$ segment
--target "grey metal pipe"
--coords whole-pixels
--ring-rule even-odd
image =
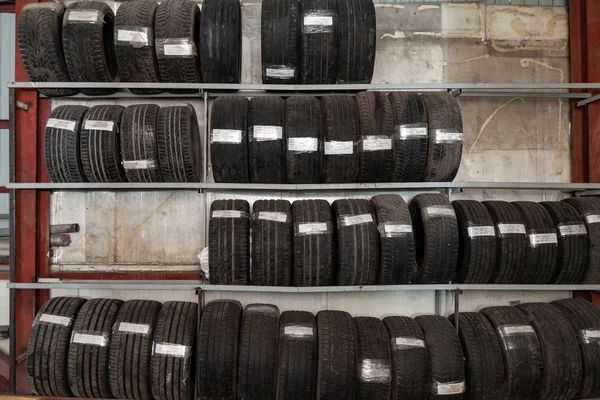
[[[51,234],[50,237],[50,246],[53,247],[58,247],[69,246],[71,242],[71,238],[69,234],[65,233],[61,233],[59,234]]]
[[[50,228],[50,233],[53,234],[70,233],[79,232],[79,225],[76,223],[72,224],[67,224],[51,225]]]

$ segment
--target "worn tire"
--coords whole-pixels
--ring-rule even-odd
[[[202,153],[198,123],[195,110],[189,103],[183,106],[167,106],[160,109],[158,114],[157,133],[157,145],[160,169],[165,182],[200,182],[202,178]]]
[[[534,284],[550,284],[557,270],[558,244],[556,243],[539,244],[534,247],[532,245],[532,234],[541,234],[556,235],[556,230],[550,214],[543,206],[535,202],[523,201],[517,201],[512,203],[519,211],[525,225],[528,237],[528,245],[526,251],[526,266],[517,283]]]
[[[163,178],[161,173],[157,148],[157,123],[159,106],[152,104],[139,104],[126,107],[123,113],[121,121],[120,145],[123,161],[123,166],[126,177],[129,182],[162,182]]]
[[[485,308],[479,311],[493,324],[502,351],[504,363],[505,399],[529,399],[533,400],[541,398],[541,388],[544,371],[540,344],[537,336],[527,317],[515,307],[503,306]],[[517,326],[530,328],[528,332],[508,334],[507,328],[511,328]]]
[[[31,82],[70,82],[71,80],[63,55],[61,36],[62,31],[61,27],[65,8],[61,3],[35,3],[26,5],[21,11],[19,17],[17,31],[19,49],[24,68]],[[77,89],[40,89],[39,92],[49,97],[68,96],[77,94]]]
[[[276,399],[281,400],[289,399],[300,400],[313,400],[315,393],[317,365],[317,328],[315,316],[311,312],[299,311],[286,311],[281,314],[279,322],[279,352],[277,372],[277,388]]]
[[[251,280],[253,285],[268,286],[291,286],[292,282],[293,260],[293,225],[291,204],[286,200],[259,200],[253,203],[252,244],[252,263]]]
[[[75,318],[78,312],[87,300],[76,297],[54,297],[47,301],[39,311],[32,326],[27,347],[26,370],[28,384],[33,393],[40,396],[61,397],[67,397],[72,395],[68,380],[68,350]],[[55,321],[48,321],[48,316]]]
[[[248,115],[248,107],[249,103],[247,98],[235,96],[225,96],[217,98],[212,105],[210,123],[211,135],[210,142],[210,157],[214,181],[218,183],[249,183],[248,150],[248,135],[247,131]],[[215,135],[215,130],[225,130],[240,131],[240,141],[235,140],[228,143],[229,138]]]
[[[70,121],[74,123],[73,131],[60,128],[55,128],[46,126],[44,133],[44,157],[45,163],[51,182],[60,183],[87,182],[81,159],[81,149],[80,145],[81,137],[81,132],[84,118],[89,109],[84,106],[70,105],[56,107],[51,113],[49,118],[54,119]]]
[[[172,301],[164,303],[157,318],[153,337],[153,349],[150,364],[150,376],[153,400],[190,400],[195,398],[195,388],[194,384],[196,360],[196,333],[198,314],[198,305],[191,302]],[[167,344],[166,348],[160,344]]]
[[[62,42],[65,62],[72,82],[116,82],[120,80],[114,45],[114,35],[115,17],[112,10],[108,4],[96,1],[74,2],[68,6],[63,18],[62,29]],[[69,16],[72,11],[98,11],[98,23],[82,22],[69,22]],[[82,89],[81,92],[89,96],[115,94],[115,89]]]
[[[427,124],[427,114],[423,100],[418,94],[410,92],[393,92],[388,95],[390,100],[394,116],[394,149],[392,182],[422,182],[425,177],[425,170],[429,144]]]
[[[427,353],[423,334],[419,325],[415,320],[409,317],[390,316],[383,319],[383,322],[387,330],[391,346],[392,385],[391,390],[391,400],[403,400],[407,399],[416,400],[426,400],[428,393],[428,373],[429,375]]]
[[[244,310],[242,320],[239,342],[238,381],[237,396],[239,400],[259,400],[275,398],[275,378],[277,365],[279,330],[279,310],[275,305],[259,304],[249,304]]]
[[[333,202],[332,207],[336,223],[337,261],[337,275],[336,284],[340,286],[374,285],[378,279],[379,261],[379,251],[378,234],[374,210],[369,200],[359,199],[340,199]]]
[[[560,310],[562,314],[569,322],[577,337],[582,358],[582,365],[583,369],[581,386],[575,398],[583,399],[600,398],[600,346],[598,346],[598,339],[587,336],[589,331],[596,331],[600,330],[600,311],[591,303],[582,299],[569,298],[569,299],[558,300],[551,303]]]
[[[465,359],[465,370],[466,382],[464,400],[503,400],[505,391],[504,374],[504,367],[501,348],[493,326],[482,314],[475,312],[460,313],[457,322],[455,313],[448,318],[456,326],[458,322],[458,332]]]
[[[123,301],[114,299],[95,298],[88,301],[81,307],[74,322],[68,353],[68,379],[70,388],[74,396],[81,398],[111,398],[112,394],[109,382],[109,346],[113,325]],[[77,334],[84,335],[76,339]],[[93,343],[98,338],[99,342]],[[91,334],[95,337],[87,337]],[[91,341],[84,343],[86,339]]]
[[[346,84],[370,84],[372,79],[375,61],[376,41],[376,15],[373,0],[337,0],[338,34],[338,52],[337,83]]]
[[[286,163],[286,173],[287,183],[294,184],[303,184],[320,183],[322,174],[322,154],[321,109],[319,100],[312,96],[291,96],[285,102]]]
[[[359,166],[359,156],[358,152],[359,130],[358,113],[355,99],[350,96],[323,96],[321,100],[323,139],[322,174],[322,183],[353,183],[357,181]]]
[[[356,382],[357,354],[357,335],[355,325],[351,315],[343,311],[328,311],[317,312],[318,352],[316,394],[315,400],[343,400],[354,399]]]
[[[550,201],[539,203],[549,212],[556,227],[556,231],[558,239],[558,249],[557,266],[554,275],[551,280],[551,283],[560,284],[579,284],[583,282],[588,273],[589,267],[589,243],[587,231],[583,220],[577,210],[572,206],[566,202]]]
[[[162,304],[156,301],[146,300],[130,300],[122,304],[114,324],[112,338],[110,344],[109,369],[110,386],[114,398],[144,400],[152,399],[150,374],[151,366],[151,358],[153,347],[153,335],[155,326]],[[132,328],[139,331],[137,333],[126,331]]]
[[[337,11],[337,5],[336,0],[300,0],[300,76],[299,83],[304,84],[334,84],[336,80],[338,62]],[[327,13],[332,19],[332,24],[327,27],[325,32],[318,32],[306,33],[307,30],[304,24],[306,14],[316,10]],[[308,30],[312,30],[309,26]]]
[[[157,60],[161,81],[167,83],[196,83],[201,81],[199,48],[200,36],[201,13],[196,2],[189,0],[168,0],[162,2],[158,7],[155,18],[155,36],[157,56]],[[165,45],[164,41],[173,38],[187,39],[187,43],[195,45],[195,54],[182,57],[165,55],[164,46]]]
[[[441,316],[433,315],[424,315],[414,318],[422,329],[427,347],[427,351],[429,367],[429,399],[462,399],[463,397],[465,378],[465,364],[460,341],[457,332],[449,320]],[[448,394],[441,394],[442,390],[448,390]],[[455,384],[457,385],[445,386],[447,384]]]
[[[285,141],[286,135],[284,127],[285,102],[281,97],[259,96],[251,99],[249,104],[248,119],[248,154],[250,173],[250,181],[253,183],[285,183],[286,170],[285,151]],[[269,140],[256,140],[254,131],[256,126],[281,127],[282,135],[281,139]]]
[[[410,200],[409,207],[413,230],[417,267],[413,274],[411,282],[418,283],[449,283],[454,277],[458,260],[459,244],[459,232],[455,212],[447,198],[438,194],[419,194]],[[429,210],[442,212],[430,213]]]
[[[389,182],[392,176],[393,160],[393,150],[394,118],[391,104],[386,94],[382,92],[359,92],[356,96],[356,100],[360,125],[360,167],[359,171],[358,182],[362,183],[377,182]],[[380,144],[383,150],[373,150],[372,143]],[[374,138],[378,142],[373,142]]]
[[[90,108],[86,114],[82,125],[80,143],[80,152],[83,169],[88,182],[126,182],[127,180],[123,166],[121,150],[121,123],[124,107],[116,105],[100,105]],[[87,129],[86,126],[90,121],[108,121],[108,126],[104,129]]]
[[[292,203],[292,211],[294,226],[294,240],[293,245],[294,257],[293,286],[332,286],[335,281],[335,255],[333,215],[329,203],[325,200],[297,200]],[[324,225],[310,225],[311,227],[324,228],[321,233],[311,234],[299,234],[300,224],[326,224]]]
[[[579,390],[582,378],[582,361],[578,343],[575,335],[568,321],[556,307],[550,304],[542,303],[528,303],[515,306],[526,315],[534,328],[540,341],[541,351],[544,362],[544,376],[542,382],[542,390],[540,398],[551,400],[568,399],[573,399]]]
[[[588,234],[589,246],[589,261],[590,265],[587,274],[584,279],[583,283],[588,284],[600,284],[600,200],[593,198],[572,197],[563,200],[575,207],[585,222]]]
[[[354,317],[357,336],[357,380],[355,400],[389,400],[391,391],[391,366],[390,343],[386,329],[383,323],[378,318],[368,317]]]
[[[202,4],[202,12],[200,34],[203,39],[200,43],[201,68],[203,81],[209,83],[240,83],[241,75],[242,30],[241,23],[241,6],[239,0],[205,0]]]
[[[463,126],[460,108],[456,99],[450,93],[424,93],[421,96],[425,104],[427,114],[429,138],[428,152],[426,164],[424,181],[429,182],[449,182],[453,181],[459,169],[462,156],[463,143],[462,136]],[[439,130],[447,130],[448,132],[459,133],[460,140],[451,140],[439,142],[436,133]]]
[[[528,240],[523,220],[519,211],[513,204],[503,201],[484,201],[483,203],[486,207],[492,218],[494,223],[496,234],[496,257],[494,271],[488,283],[493,284],[513,284],[517,283],[524,269],[527,268],[526,263],[526,252]]]
[[[387,285],[402,284],[409,284],[412,273],[416,269],[415,246],[409,209],[402,196],[392,194],[374,196],[371,200],[376,216],[377,229],[379,236],[379,268],[377,284]]]
[[[484,205],[480,201],[468,200],[459,200],[452,202],[457,218],[459,237],[459,252],[456,277],[453,282],[471,284],[485,284],[489,282],[493,275],[496,257],[496,240],[494,224],[491,216]]]
[[[249,217],[250,207],[248,202],[244,200],[217,200],[212,202],[210,209],[209,230],[209,277],[211,284],[226,285],[247,285],[249,281],[249,262],[250,250],[249,246],[250,224]],[[227,216],[233,212],[236,216]],[[215,217],[215,213],[224,215]]]
[[[295,0],[263,0],[261,8],[261,44],[262,78],[263,84],[293,84],[298,83],[299,65],[299,45],[300,41],[299,18],[299,2]]]
[[[145,83],[160,82],[160,74],[157,61],[154,31],[155,17],[159,4],[155,2],[140,0],[122,2],[116,13],[115,22],[115,46],[116,60],[122,82],[141,82]],[[120,31],[126,31],[123,33],[130,36],[131,28],[144,28],[147,42],[139,41],[135,44],[127,36],[121,37]],[[130,89],[131,93],[142,95],[149,95],[161,93],[162,89]]]
[[[209,302],[204,309],[198,331],[198,336],[196,374],[196,381],[199,400],[211,400],[215,399],[232,400],[236,399],[237,381],[237,368],[239,335],[242,312],[242,306],[238,301],[226,300],[215,300]]]

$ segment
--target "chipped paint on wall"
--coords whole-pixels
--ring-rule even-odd
[[[389,34],[389,33],[382,35],[380,39],[390,38],[393,39],[405,39],[406,37],[405,33],[402,31],[395,31],[394,34]]]
[[[417,8],[417,11],[422,11],[427,10],[438,9],[441,7],[438,5],[422,5]]]

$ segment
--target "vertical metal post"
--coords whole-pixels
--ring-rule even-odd
[[[444,290],[435,290],[435,314],[438,315],[442,316],[444,315],[446,299],[446,291]]]
[[[16,297],[16,289],[10,289],[9,298],[9,337],[9,352],[10,372],[9,385],[11,394],[16,394]],[[15,226],[15,189],[9,190],[9,228],[10,232],[9,236],[10,240],[9,269],[9,282],[16,282],[16,273]],[[15,182],[15,164],[14,117],[14,107],[15,103],[14,94],[14,89],[10,87],[9,92],[9,178],[10,182]]]
[[[454,292],[454,318],[456,330],[457,332],[459,331],[460,301],[460,295],[462,294],[462,290],[460,289],[455,289]]]

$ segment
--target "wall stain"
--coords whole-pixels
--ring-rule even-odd
[[[490,122],[502,109],[510,104],[515,101],[519,100],[524,105],[524,99],[520,97],[514,97],[497,108],[490,115],[484,122],[481,127],[471,147],[470,148],[468,153],[471,154],[482,135],[487,126]]]
[[[403,31],[395,31],[395,33],[393,34],[385,33],[387,34],[382,35],[380,39],[388,38],[395,39],[403,39],[407,37]]]

